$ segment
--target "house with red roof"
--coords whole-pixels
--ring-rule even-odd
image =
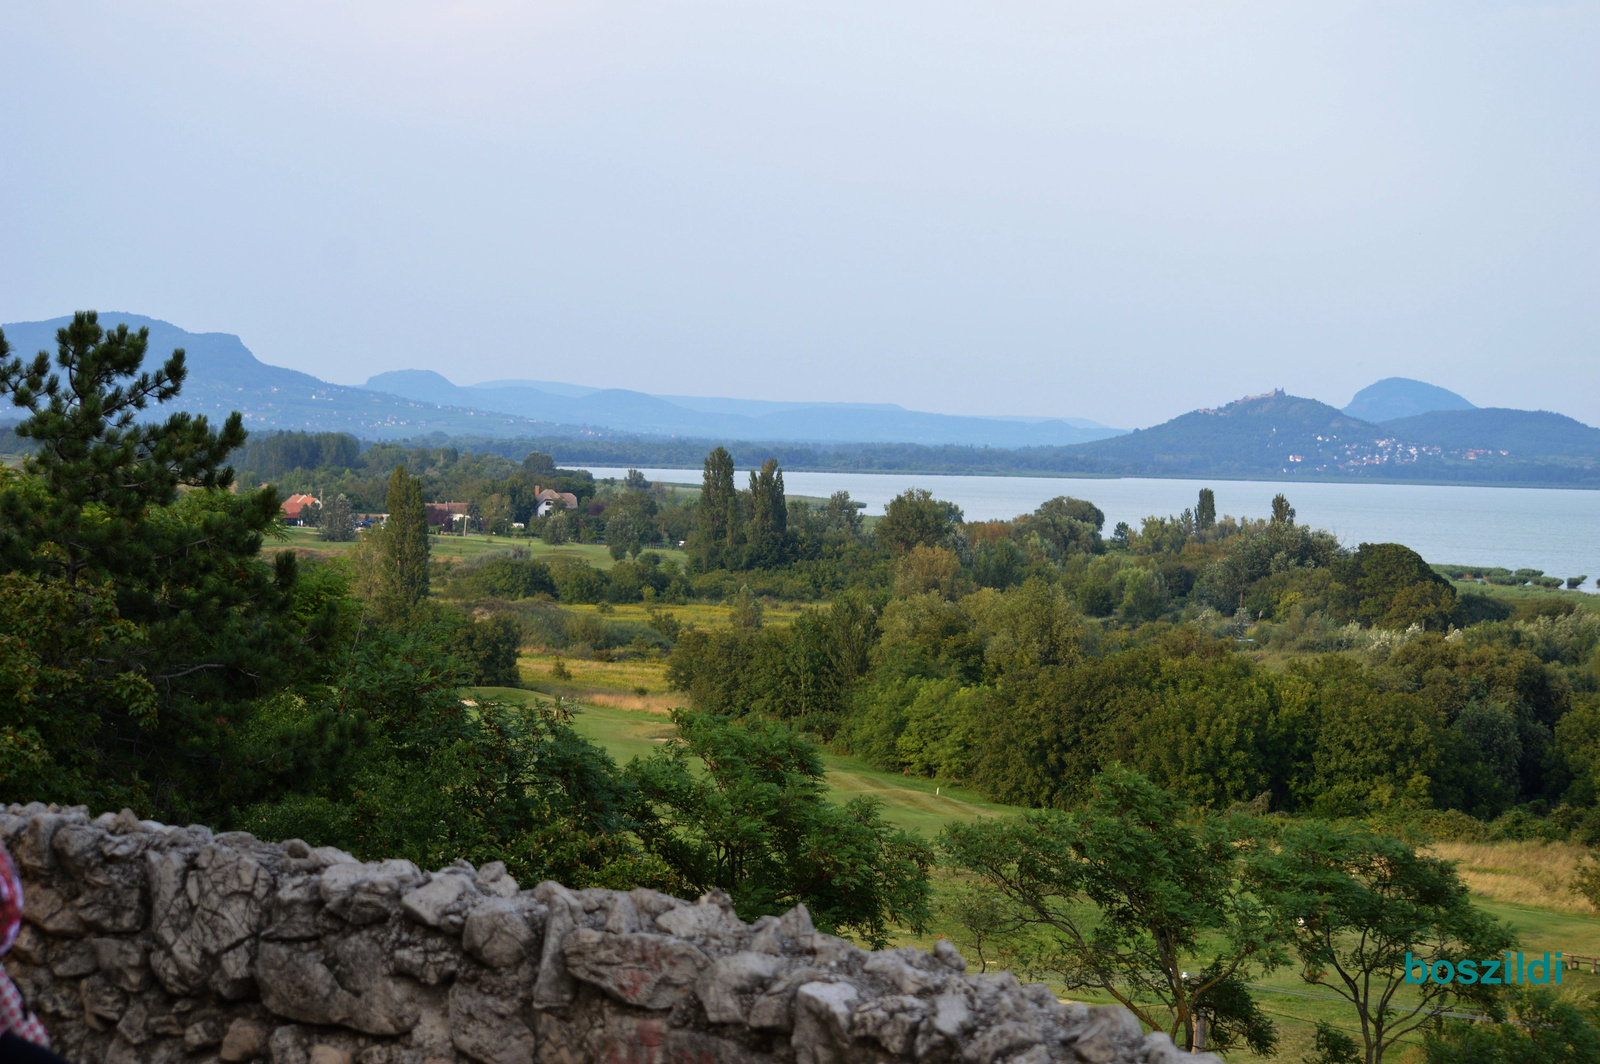
[[[281,507],[282,516],[286,524],[293,525],[302,525],[306,523],[305,518],[309,515],[304,512],[308,508],[320,510],[322,504],[320,500],[309,494],[294,494],[284,501]]]

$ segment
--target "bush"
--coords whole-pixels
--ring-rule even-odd
[[[450,650],[467,668],[469,683],[476,686],[515,686],[519,681],[517,662],[521,641],[521,626],[511,617],[499,614],[486,618],[463,618],[450,637]]]
[[[606,574],[592,567],[580,563],[563,565],[554,572],[554,580],[560,600],[565,603],[582,604],[596,604],[606,599],[609,589],[610,581]]]
[[[464,566],[454,574],[444,592],[452,598],[491,598],[507,600],[530,598],[541,594],[554,596],[558,590],[550,568],[541,562],[513,557],[501,556]]]

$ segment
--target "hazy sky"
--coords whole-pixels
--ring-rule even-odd
[[[45,318],[86,307],[144,312],[194,330],[237,332],[261,359],[351,384],[385,368],[435,368],[459,383],[520,376],[693,394],[884,401],[946,412],[1080,416],[1132,427],[1277,386],[1339,404],[1380,376],[1414,376],[1455,389],[1479,404],[1552,408],[1600,424],[1600,3],[1501,3],[945,2],[357,3],[0,2],[0,321]]]

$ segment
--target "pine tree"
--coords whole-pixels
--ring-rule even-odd
[[[141,371],[149,340],[146,330],[102,329],[94,312],[81,312],[57,334],[58,354],[14,359],[0,335],[0,393],[28,412],[15,432],[39,445],[18,474],[0,475],[0,571],[9,610],[0,610],[0,750],[20,750],[33,776],[0,771],[0,802],[28,798],[132,805],[166,819],[198,819],[225,803],[241,767],[230,761],[225,744],[264,698],[319,669],[318,656],[338,619],[313,605],[303,615],[296,610],[300,578],[294,552],[281,552],[269,566],[258,556],[264,536],[276,531],[280,505],[275,489],[235,493],[227,457],[246,441],[239,414],[230,414],[218,432],[205,417],[178,412],[154,422],[140,412],[177,397],[186,373],[180,349],[153,373]]]
[[[386,503],[389,514],[382,541],[384,562],[384,595],[388,609],[399,615],[393,619],[400,619],[412,611],[429,593],[429,574],[428,569],[430,545],[425,505],[422,498],[420,478],[411,476],[402,464],[391,474]]]
[[[14,432],[40,445],[22,468],[44,492],[27,494],[15,486],[5,492],[0,530],[0,562],[7,568],[63,577],[72,585],[87,567],[111,576],[141,570],[149,561],[143,537],[129,531],[148,529],[149,508],[168,506],[177,499],[179,487],[226,490],[232,486],[233,470],[222,463],[246,440],[239,413],[230,414],[220,432],[214,432],[205,417],[175,412],[161,422],[137,422],[139,411],[176,397],[186,376],[185,352],[178,348],[156,373],[140,372],[148,343],[148,329],[132,333],[124,323],[108,334],[91,311],[76,314],[71,325],[58,330],[57,376],[43,350],[27,365],[21,358],[9,359],[9,346],[0,333],[0,394],[10,393],[13,404],[30,412]]]

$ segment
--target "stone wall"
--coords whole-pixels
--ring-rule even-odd
[[[97,816],[35,804],[0,812],[0,836],[20,867],[26,895],[25,926],[3,963],[54,1034],[57,1051],[77,1064],[534,1064],[727,1064],[768,1061],[801,1064],[1049,1064],[1079,1061],[1161,1064],[1217,1059],[1176,1051],[1164,1034],[1145,1034],[1126,1010],[1060,1003],[1044,985],[1022,986],[1010,974],[970,975],[955,948],[869,952],[814,929],[804,907],[745,925],[718,891],[692,904],[652,891],[570,890],[550,881],[523,891],[498,862],[476,870],[464,862],[429,874],[400,859],[365,864],[336,849],[140,821],[130,812]]]

